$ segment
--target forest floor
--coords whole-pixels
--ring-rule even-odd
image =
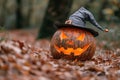
[[[41,40],[36,40],[37,32],[37,30],[13,30],[11,31],[4,31],[0,32],[0,80],[120,80],[120,48],[117,48],[113,50],[108,50],[103,48],[104,44],[104,42],[97,46],[96,52],[94,56],[91,60],[87,61],[74,61],[59,59],[53,59],[53,57],[51,55],[49,45],[50,47],[50,40],[45,40],[47,39]]]

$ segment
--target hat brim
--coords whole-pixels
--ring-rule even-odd
[[[88,31],[95,37],[99,35],[100,34],[96,31],[90,28],[83,27],[71,25],[72,24],[67,24],[55,23],[54,26],[59,29],[59,28],[68,27],[74,27],[87,30]]]

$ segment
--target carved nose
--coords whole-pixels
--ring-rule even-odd
[[[66,44],[73,45],[75,43],[71,40],[68,40],[66,43]]]

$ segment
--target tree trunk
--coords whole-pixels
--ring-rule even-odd
[[[18,7],[16,13],[16,27],[17,29],[26,28],[27,26],[27,28],[31,25],[29,24],[30,20],[30,16],[31,18],[33,7],[32,9],[33,5],[32,7],[33,3],[32,5],[32,0],[29,0],[28,2],[28,6],[27,4],[28,8],[28,13],[26,17],[22,14],[22,0],[17,0],[17,5]]]
[[[2,0],[1,3],[0,8],[1,8],[0,21],[0,28],[1,26],[4,27],[5,23],[6,12],[6,8],[7,0]]]
[[[23,23],[22,22],[23,18],[21,10],[22,0],[16,0],[17,4],[16,17],[16,28],[20,29],[21,28],[23,27]]]
[[[46,10],[46,12],[44,17],[43,22],[40,28],[38,35],[38,39],[47,38],[51,38],[51,37],[54,33],[56,30],[53,26],[53,25],[55,22],[59,22],[64,23],[64,22],[68,16],[69,13],[73,2],[73,0],[49,0],[48,6]]]

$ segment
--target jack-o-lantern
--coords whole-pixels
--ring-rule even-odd
[[[65,24],[60,24],[58,23],[54,25],[58,28],[58,29],[53,36],[51,42],[51,53],[54,58],[62,58],[74,60],[76,59],[79,60],[87,60],[91,59],[95,52],[96,45],[95,41],[96,42],[94,37],[98,36],[98,32],[97,32],[90,28],[86,28],[85,24],[86,22],[87,21],[88,21],[98,28],[99,29],[103,31],[108,32],[108,29],[103,29],[97,22],[91,12],[90,12],[86,9],[83,7],[80,8],[80,9],[71,15],[67,21],[65,21]]]
[[[51,54],[52,54],[54,58],[62,58],[74,60],[74,59],[81,60],[86,60],[91,59],[95,52],[96,45],[95,43],[95,39],[93,35],[91,33],[84,29],[80,29],[72,27],[65,27],[67,28],[62,28],[56,31],[51,41]]]

